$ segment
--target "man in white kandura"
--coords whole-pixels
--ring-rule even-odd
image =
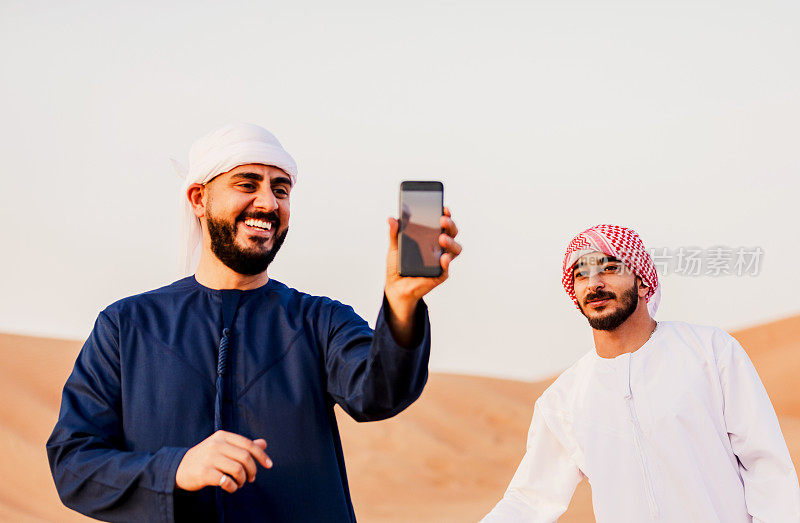
[[[595,347],[562,374],[536,401],[525,454],[503,498],[482,522],[552,522],[565,512],[578,482],[585,476],[591,483],[595,516],[598,522],[769,522],[800,522],[800,490],[797,477],[772,404],[747,354],[734,338],[719,328],[653,320],[661,296],[654,264],[634,230],[612,225],[598,225],[579,234],[569,245],[564,259],[563,287],[592,327]]]

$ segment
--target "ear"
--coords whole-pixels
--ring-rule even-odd
[[[643,279],[638,276],[636,278],[637,282],[638,294],[640,298],[645,298],[650,289],[650,288],[643,280]]]
[[[187,188],[186,196],[197,218],[201,218],[205,216],[206,202],[206,188],[204,185],[197,183],[193,183]]]

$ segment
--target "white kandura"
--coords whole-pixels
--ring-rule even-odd
[[[483,519],[484,523],[554,522],[566,510],[577,484],[585,477],[591,482],[595,518],[599,523],[684,522],[800,522],[800,492],[797,476],[771,402],[752,364],[739,342],[721,329],[678,322],[660,322],[648,341],[637,351],[606,360],[592,350],[561,375],[536,402],[525,455],[500,503]]]

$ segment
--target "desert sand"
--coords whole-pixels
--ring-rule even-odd
[[[338,412],[353,500],[360,522],[466,522],[479,520],[501,496],[524,451],[526,435],[535,400],[552,380],[532,383],[460,375],[432,374],[421,399],[396,418],[382,422],[359,424]],[[81,342],[0,334],[0,393],[4,399],[0,404],[0,477],[4,478],[0,493],[0,521],[89,521],[61,505],[50,476],[44,445],[57,417],[61,389],[80,348]],[[759,372],[776,409],[795,464],[800,463],[800,388],[796,382],[800,371],[800,315],[733,333],[747,350]],[[582,482],[562,522],[593,522],[589,484]]]

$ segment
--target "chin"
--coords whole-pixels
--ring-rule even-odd
[[[252,237],[246,234],[243,239],[237,239],[236,243],[239,248],[243,250],[267,250],[271,247],[274,238],[269,238],[267,241],[262,238]]]
[[[588,307],[583,309],[585,316],[590,319],[601,319],[605,317],[613,315],[619,311],[620,307],[618,306],[606,306],[603,310],[599,311],[592,309]]]
[[[620,309],[621,307],[618,305],[610,304],[612,305],[607,305],[601,310],[589,309],[598,314],[596,315],[602,315],[610,313]]]

